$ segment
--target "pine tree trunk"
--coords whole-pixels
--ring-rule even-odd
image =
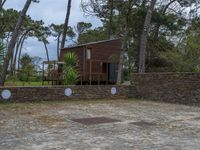
[[[18,72],[20,68],[20,63],[22,50],[24,42],[26,38],[26,36],[24,36],[20,46],[18,58]]]
[[[156,0],[152,0],[149,8],[147,12],[144,24],[144,27],[143,32],[141,37],[140,46],[139,62],[139,73],[145,73],[145,67],[146,59],[146,55],[147,39],[150,27],[151,20],[152,16],[152,13],[154,9],[155,3],[156,5]]]
[[[68,26],[70,14],[71,8],[71,1],[73,0],[68,0],[67,12],[65,20],[63,33],[62,36],[63,34],[61,44],[61,49],[65,47],[65,43],[66,39]]]
[[[129,17],[131,12],[132,6],[131,8],[132,4],[131,6],[132,1],[130,0],[128,1],[128,5],[129,3],[127,10],[128,8],[128,10],[126,14],[126,20],[123,31],[122,31],[124,35],[123,34],[122,43],[120,55],[118,69],[117,79],[117,83],[119,86],[122,82],[123,72],[124,56],[125,49],[127,48],[127,41],[128,33]]]
[[[48,49],[45,41],[43,41],[43,42],[45,49],[47,58],[48,64],[50,60],[49,57]]]
[[[110,40],[112,36],[112,27],[113,13],[113,0],[109,0],[110,12],[109,21],[109,23],[108,36]]]
[[[57,58],[59,62],[60,56],[60,38],[61,34],[59,33],[57,41]]]
[[[5,46],[6,44],[5,49],[8,49],[8,47],[10,36],[11,33],[9,31],[8,34],[5,41],[6,41],[6,42]]]
[[[14,64],[13,66],[14,62],[14,56],[15,58],[14,54],[17,52],[17,48],[19,44],[19,40],[17,40],[16,45],[13,51],[10,62],[10,75],[13,76],[14,74]]]
[[[159,35],[159,31],[162,24],[161,25],[161,21],[160,23],[159,21],[155,27],[154,40],[157,40]],[[161,15],[163,15],[163,17],[166,13],[166,12],[170,5],[174,3],[175,2],[177,1],[175,0],[171,0],[164,8],[162,12],[161,11]]]
[[[126,46],[126,38],[127,34],[125,34],[122,40],[122,43],[120,55],[118,67],[117,81],[117,85],[120,85],[122,82],[122,77],[123,69],[124,57],[124,53]]]
[[[28,29],[25,33],[24,32],[20,39],[18,43],[17,42],[16,51],[14,57],[13,64],[12,65],[13,73],[15,76],[16,66],[17,56],[19,52],[20,46],[21,45],[24,38],[31,30],[32,29]]]
[[[14,58],[13,57],[16,50],[16,46],[15,47],[12,52],[10,62],[8,68],[8,70],[10,70],[9,74],[12,76],[13,76],[13,68],[12,63],[13,65],[13,60]],[[19,41],[18,42],[18,37],[16,43],[16,44],[17,45]]]
[[[0,12],[2,9],[2,0],[0,0]]]
[[[4,5],[6,1],[7,0],[0,0],[0,12],[2,10]]]
[[[17,43],[16,52],[15,50],[14,60],[12,65],[14,70],[13,71],[15,75],[15,72],[16,68],[15,70],[17,56],[19,51],[19,47],[20,47],[22,41],[21,40],[23,38],[20,38],[20,41]]]
[[[27,0],[21,13],[15,28],[13,32],[12,37],[9,43],[8,48],[6,55],[6,57],[4,61],[2,74],[0,82],[0,85],[3,86],[6,79],[7,72],[10,60],[12,56],[13,51],[17,40],[18,34],[19,36],[20,29],[22,25],[24,19],[27,11],[28,11],[28,9],[32,1],[33,0]]]

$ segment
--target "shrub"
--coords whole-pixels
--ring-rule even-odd
[[[68,52],[64,57],[64,63],[65,61],[64,68],[65,84],[68,85],[73,85],[77,83],[79,75],[78,74],[77,66],[78,62],[78,58],[76,54],[72,52]]]

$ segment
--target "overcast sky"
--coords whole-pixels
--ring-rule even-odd
[[[44,21],[46,25],[50,25],[52,23],[56,24],[60,24],[64,23],[65,15],[66,17],[67,0],[40,0],[40,3],[32,3],[30,8],[28,12],[32,19],[37,20],[42,20]],[[72,5],[70,18],[69,23],[69,25],[73,27],[80,21],[89,22],[93,24],[93,28],[96,27],[101,26],[101,24],[100,20],[94,17],[85,17],[83,13],[80,8],[80,1],[82,0],[72,0]],[[27,53],[31,55],[32,56],[38,56],[42,58],[44,60],[46,60],[46,57],[44,48],[41,42],[40,44],[36,39],[28,39],[25,44],[24,46],[23,53]],[[5,8],[13,8],[18,10],[22,9],[25,2],[25,0],[7,0],[6,5],[5,3]],[[50,39],[49,40],[50,44],[48,45],[50,58],[51,60],[55,60],[57,56],[56,55],[56,41],[52,38]]]

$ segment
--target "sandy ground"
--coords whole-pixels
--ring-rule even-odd
[[[145,150],[154,149],[158,150],[162,149],[177,150],[200,150],[200,107],[195,107],[180,105],[160,103],[150,102],[152,101],[126,100],[105,100],[103,101],[84,101],[62,102],[48,102],[28,104],[0,104],[0,150],[63,150],[78,149],[82,150],[117,149],[122,150],[131,149],[129,150],[140,149]],[[108,117],[108,118],[120,120],[120,122],[118,122],[90,125],[85,125],[72,121],[73,119],[86,118],[91,118],[93,117]]]

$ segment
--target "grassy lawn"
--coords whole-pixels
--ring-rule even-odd
[[[20,81],[10,80],[11,81],[6,81],[5,84],[5,86],[42,86],[42,82],[24,82]],[[48,82],[44,82],[44,85],[48,85]],[[51,85],[51,82],[49,82],[49,85]]]

